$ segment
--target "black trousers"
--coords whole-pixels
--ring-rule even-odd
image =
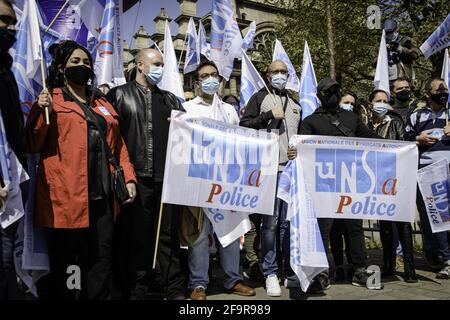
[[[362,220],[354,219],[343,219],[344,226],[347,230],[349,242],[349,252],[352,263],[352,265],[355,270],[365,268],[366,266],[366,252],[364,234]],[[328,260],[330,267],[333,265],[332,263],[329,246],[330,246],[330,232],[333,225],[335,219],[321,218],[317,218],[322,238],[327,254]]]
[[[113,214],[108,200],[103,200],[90,201],[89,220],[90,224],[89,228],[73,229],[64,229],[48,228],[48,236],[49,254],[51,271],[49,275],[40,280],[38,284],[39,299],[66,300],[78,299],[83,300],[106,300],[111,299],[111,291],[112,287],[111,276],[113,230]],[[74,279],[78,273],[81,290],[72,286],[78,281]],[[80,272],[74,270],[72,266],[78,267]]]
[[[152,267],[161,197],[162,189],[162,182],[155,182],[151,179],[145,178],[138,178],[137,191],[137,196],[134,203],[123,206],[115,226],[115,238],[114,269],[115,277],[122,292],[122,299],[129,299],[133,288],[138,284],[150,285],[152,281],[156,282],[169,299],[185,295],[184,280],[180,265],[180,248],[179,231],[181,220],[181,207],[168,204],[164,205],[161,223],[157,259],[157,273]]]
[[[20,221],[17,221],[5,229],[0,227],[0,300],[15,300],[20,298],[18,285],[16,276],[13,253],[14,255],[15,240],[17,236],[17,229]]]
[[[343,266],[344,262],[344,242],[345,244],[345,253],[348,263],[352,265],[352,262],[350,254],[350,250],[349,239],[347,230],[345,226],[345,222],[341,219],[335,219],[331,228],[330,235],[330,245],[335,265],[338,266]]]
[[[398,233],[400,242],[402,246],[404,262],[405,266],[407,265],[413,268],[414,261],[413,260],[413,249],[412,228],[410,223],[404,222],[380,221],[380,236],[383,248],[383,261],[385,269],[395,268],[395,258],[396,256],[395,249],[393,246],[394,239],[393,230],[395,223]]]

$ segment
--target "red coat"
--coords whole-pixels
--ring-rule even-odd
[[[35,103],[31,109],[26,128],[26,144],[29,153],[41,153],[41,159],[37,173],[36,190],[34,206],[34,216],[35,225],[40,227],[63,228],[84,228],[89,227],[88,163],[88,139],[87,124],[84,112],[75,101],[65,101],[61,89],[57,88],[52,92],[53,104],[53,110],[50,116],[50,125],[45,124],[42,109]],[[94,111],[105,119],[107,124],[106,140],[123,167],[126,183],[136,181],[134,170],[129,158],[126,146],[121,136],[117,114],[111,104],[104,98],[99,98],[94,101]],[[119,207],[116,201],[114,211],[116,216]]]

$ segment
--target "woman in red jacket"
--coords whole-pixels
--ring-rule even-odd
[[[49,91],[43,90],[31,110],[26,127],[26,142],[29,153],[40,153],[40,161],[37,171],[34,210],[35,226],[48,228],[50,264],[51,272],[39,291],[41,298],[73,299],[78,296],[82,299],[110,299],[111,275],[111,260],[113,229],[113,220],[118,211],[118,204],[113,195],[111,183],[111,175],[112,167],[108,164],[105,147],[109,147],[123,168],[125,179],[130,198],[127,202],[133,201],[136,194],[135,183],[136,179],[133,167],[129,160],[127,150],[120,133],[117,114],[111,104],[99,94],[93,94],[88,83],[92,83],[94,78],[92,59],[87,49],[72,41],[64,41],[52,51],[53,60],[49,70],[48,83]],[[49,125],[45,121],[45,107],[49,112]]]

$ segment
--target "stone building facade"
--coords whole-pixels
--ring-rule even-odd
[[[174,19],[168,16],[163,7],[159,13],[153,20],[155,24],[155,32],[150,35],[141,25],[134,36],[134,48],[129,48],[124,41],[124,65],[126,72],[130,73],[134,66],[133,60],[137,50],[149,47],[149,44],[154,42],[163,49],[165,21],[174,22],[178,25],[178,34],[173,37],[175,51],[178,59],[182,53],[183,55],[180,66],[180,73],[183,79],[184,88],[194,88],[194,81],[193,74],[182,75],[183,69],[185,49],[184,42],[189,20],[192,17],[196,23],[196,27],[198,31],[198,21],[201,21],[205,28],[209,43],[209,39],[211,24],[211,12],[202,17],[197,16],[197,0],[178,0],[180,9],[179,15]],[[275,40],[275,26],[279,22],[279,18],[285,4],[284,1],[268,0],[232,0],[234,10],[243,38],[246,34],[249,26],[252,21],[256,21],[256,32],[254,40],[254,49],[248,51],[253,60],[258,60],[262,53],[272,52],[273,45]],[[232,94],[239,97],[240,77],[240,61],[236,59],[233,72],[225,87],[225,94]]]

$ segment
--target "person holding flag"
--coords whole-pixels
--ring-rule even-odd
[[[300,135],[343,136],[373,138],[380,138],[367,127],[356,113],[344,110],[339,107],[339,102],[342,96],[342,90],[340,84],[331,78],[324,78],[318,83],[317,90],[317,96],[320,101],[321,107],[315,110],[313,114],[305,118],[302,123],[300,129]],[[352,280],[352,284],[356,286],[366,286],[368,276],[366,270],[366,252],[362,220],[352,219],[345,219],[344,223],[348,233],[351,259],[353,268],[355,271]],[[330,231],[333,225],[333,219],[319,218],[318,222],[327,255],[329,251]],[[320,283],[323,290],[329,288],[330,284],[329,276],[328,272],[324,272],[318,275],[316,281]],[[331,256],[328,254],[330,267]]]
[[[6,131],[1,133],[24,168],[26,168],[26,162],[25,147],[23,143],[24,131],[24,119],[20,105],[18,89],[16,80],[11,70],[13,59],[7,51],[16,43],[16,33],[15,26],[17,22],[16,16],[13,8],[12,1],[6,0],[0,0],[0,97],[0,107],[1,115]],[[0,259],[0,300],[4,300],[18,298],[10,295],[14,291],[14,287],[17,283],[14,268],[14,260],[13,258],[14,246],[19,220],[5,227],[0,224],[0,246],[1,250]],[[1,180],[0,195],[0,201],[3,207],[8,198],[8,193],[5,187],[5,183],[7,179],[2,172]]]
[[[116,109],[119,117],[121,131],[130,154],[130,159],[136,169],[138,199],[133,205],[124,207],[122,214],[116,224],[116,239],[118,244],[116,254],[115,269],[118,274],[123,299],[144,300],[154,274],[152,264],[158,217],[160,206],[167,144],[170,124],[168,120],[172,110],[183,110],[178,98],[171,92],[160,89],[158,85],[162,79],[165,66],[163,57],[157,49],[141,49],[136,55],[136,79],[121,86],[115,87],[108,92],[107,98]],[[180,214],[178,206],[165,204],[163,208],[158,253],[158,260],[162,277],[158,282],[166,291],[167,299],[185,299],[184,278],[181,273],[179,256],[180,248],[179,234]]]
[[[261,89],[250,98],[240,122],[241,126],[247,127],[259,130],[264,129],[279,130],[280,140],[279,171],[279,177],[288,161],[289,143],[289,138],[298,133],[300,126],[302,109],[289,95],[286,89],[289,74],[287,65],[283,61],[275,60],[270,65],[267,70],[267,78],[270,84],[271,91],[269,93],[268,88]],[[261,219],[261,235],[262,267],[263,273],[266,278],[266,291],[268,296],[281,296],[281,290],[277,273],[278,269],[276,255],[279,245],[283,248],[285,271],[286,276],[294,275],[289,263],[289,233],[288,222],[286,221],[287,204],[277,198],[275,202],[274,215],[257,215],[253,217],[255,225],[260,225],[257,220]],[[280,229],[280,244],[276,242],[278,226]]]
[[[443,79],[437,78],[431,78],[425,83],[424,94],[426,101],[426,106],[412,113],[408,121],[406,128],[406,140],[417,142],[419,149],[419,169],[420,169],[444,159],[450,159],[450,126],[448,123],[448,111],[447,104],[449,93],[447,85]],[[424,201],[420,189],[418,189],[417,196],[417,206],[419,213],[423,238],[425,255],[431,267],[441,270],[437,273],[437,277],[441,279],[450,279],[450,256],[449,237],[448,232],[441,232],[433,233],[431,227]]]
[[[44,282],[38,292],[41,299],[76,299],[79,292],[79,299],[111,299],[111,266],[113,231],[113,221],[118,212],[118,203],[113,193],[111,182],[112,168],[109,164],[110,153],[120,162],[129,196],[128,202],[132,202],[136,195],[136,179],[133,167],[128,158],[128,153],[120,133],[118,115],[104,97],[96,94],[87,83],[94,81],[93,62],[88,50],[73,41],[63,41],[53,51],[53,58],[47,81],[48,89],[43,90],[34,104],[27,120],[26,131],[26,145],[28,153],[40,153],[40,160],[36,178],[36,190],[34,202],[34,222],[37,227],[42,227],[47,229],[51,273],[47,276],[47,288]],[[69,286],[67,270],[75,272],[73,287]],[[45,118],[44,108],[48,108],[49,124]]]
[[[233,106],[220,100],[217,95],[220,82],[220,77],[216,65],[210,61],[204,61],[197,67],[196,74],[196,78],[201,96],[183,104],[187,113],[199,116],[210,118],[232,124],[239,125],[239,117]],[[195,241],[189,245],[188,259],[189,263],[190,273],[189,289],[192,291],[191,296],[191,300],[206,300],[206,290],[209,283],[208,274],[209,264],[208,235],[214,232],[217,234],[216,226],[212,213],[215,209],[202,208],[205,214],[195,214],[200,219],[202,219],[202,229],[199,235]],[[240,243],[239,236],[226,246],[220,243],[219,248],[221,264],[226,276],[224,286],[227,292],[245,296],[253,296],[256,294],[254,289],[244,284],[242,275],[239,271]],[[246,213],[232,212],[225,212],[223,215],[227,221],[224,221],[228,226],[241,225],[241,221],[247,220],[247,228],[240,230],[241,235],[245,234],[250,228],[250,222]],[[237,216],[235,223],[231,220]]]

